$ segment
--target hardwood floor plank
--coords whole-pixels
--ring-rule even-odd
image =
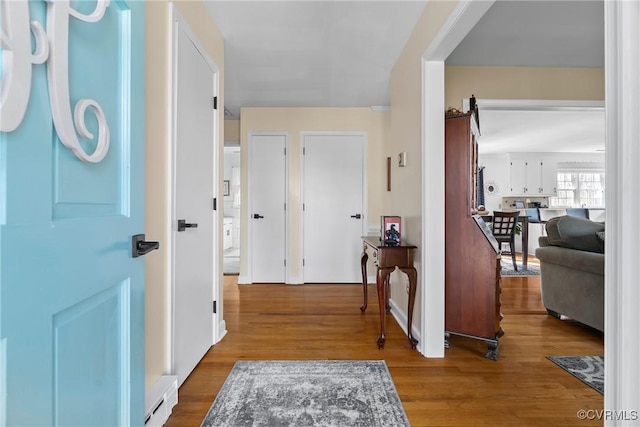
[[[485,358],[486,343],[453,335],[444,359],[428,359],[411,349],[405,334],[391,316],[387,316],[387,341],[384,350],[377,350],[376,341],[379,330],[376,292],[369,291],[369,307],[365,315],[360,314],[361,285],[237,285],[237,276],[224,276],[224,305],[228,335],[210,350],[179,390],[179,400],[166,426],[199,426],[236,360],[317,360],[321,359],[350,360],[385,360],[412,426],[574,426],[603,425],[600,420],[579,420],[576,414],[581,409],[602,410],[603,396],[545,358],[549,355],[591,355],[604,354],[602,333],[572,321],[562,321],[548,316],[540,300],[539,277],[503,277],[502,305],[504,336],[500,342],[500,359],[495,362]]]

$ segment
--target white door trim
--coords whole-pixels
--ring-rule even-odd
[[[640,425],[638,403],[640,399],[640,390],[637,385],[640,380],[640,368],[637,362],[640,357],[639,337],[637,328],[640,321],[640,290],[637,285],[637,244],[640,237],[640,225],[637,220],[637,208],[640,201],[640,171],[637,166],[640,161],[638,110],[640,112],[640,32],[638,25],[640,18],[640,2],[605,1],[605,127],[606,167],[607,181],[606,204],[607,248],[605,252],[605,352],[607,359],[605,366],[604,424],[608,426],[621,425]]]
[[[512,110],[539,111],[596,111],[605,109],[605,101],[575,100],[541,100],[537,99],[533,100],[529,99],[483,99],[477,98],[476,103],[480,112],[487,110],[507,111]],[[467,111],[469,107],[469,98],[462,99],[462,107],[463,111]]]
[[[295,283],[300,284],[304,283],[304,268],[303,264],[304,254],[304,178],[304,144],[306,136],[343,136],[362,136],[364,140],[363,147],[363,166],[362,171],[363,175],[362,198],[362,213],[363,217],[361,234],[368,235],[368,136],[367,131],[302,131],[300,134],[300,144],[299,157],[300,173],[299,177],[300,181],[300,194],[298,211],[300,215],[298,235],[299,258],[297,268],[300,273],[299,277],[295,277]]]
[[[421,304],[422,312],[420,329],[422,338],[417,349],[427,357],[444,357],[444,289],[445,285],[444,258],[445,241],[443,229],[432,224],[443,224],[445,216],[444,209],[444,115],[443,108],[445,101],[444,61],[471,29],[491,6],[493,1],[461,0],[423,55],[422,78],[422,214],[422,249],[421,269],[418,274],[422,282]]]
[[[171,89],[169,93],[170,117],[167,126],[171,141],[169,146],[167,170],[169,170],[167,186],[170,190],[167,197],[166,226],[167,245],[170,249],[167,253],[166,265],[169,282],[167,286],[167,353],[167,372],[175,372],[174,342],[175,308],[175,241],[173,237],[174,225],[177,221],[175,200],[176,182],[177,106],[177,98],[176,94],[178,77],[177,69],[178,65],[176,60],[177,56],[178,32],[181,28],[186,33],[211,69],[214,76],[213,88],[214,92],[211,96],[218,96],[220,92],[219,87],[219,69],[204,48],[191,28],[173,3],[170,9],[170,21],[169,44],[171,51],[169,69],[169,85]],[[217,302],[217,313],[212,315],[213,330],[212,345],[220,341],[226,333],[222,310],[223,304],[222,298],[221,275],[219,270],[220,244],[220,222],[219,209],[213,210],[213,248],[212,265],[214,282],[213,287],[213,296]],[[219,122],[218,115],[212,107],[213,130],[213,184],[214,192],[218,192],[220,184],[219,179]],[[219,204],[220,198],[218,193],[210,196],[217,199]]]
[[[285,139],[285,148],[286,152],[285,165],[285,202],[286,206],[285,215],[285,254],[286,258],[285,275],[285,283],[289,283],[290,272],[291,270],[289,236],[290,209],[289,198],[289,156],[290,152],[289,143],[289,133],[285,131],[253,131],[248,133],[247,177],[247,186],[244,188],[249,188],[251,181],[253,138],[257,136],[283,136]],[[252,241],[253,231],[252,226],[253,222],[251,217],[252,207],[251,192],[247,191],[247,206],[245,210],[245,222],[247,225],[247,248],[244,252],[246,255],[246,276],[239,277],[238,283],[252,283],[253,279],[252,262]]]

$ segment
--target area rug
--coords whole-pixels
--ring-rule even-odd
[[[341,426],[410,426],[385,362],[381,361],[237,361],[200,426]]]
[[[604,356],[547,356],[547,358],[600,393],[604,394]]]
[[[501,257],[501,276],[520,276],[524,277],[529,276],[540,276],[540,270],[539,266],[534,264],[528,263],[527,268],[523,268],[522,264],[518,262],[518,271],[515,271],[511,259],[506,257]]]

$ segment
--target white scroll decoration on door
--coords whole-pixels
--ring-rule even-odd
[[[0,15],[3,19],[0,31],[0,46],[2,50],[2,85],[0,89],[0,131],[11,132],[18,128],[24,118],[29,100],[31,87],[32,65],[46,62],[50,105],[54,125],[59,138],[63,145],[71,150],[81,160],[94,163],[102,161],[108,152],[110,140],[110,132],[104,111],[97,101],[90,99],[80,99],[75,105],[72,114],[70,98],[68,69],[69,21],[71,17],[89,23],[95,23],[102,19],[111,0],[97,0],[94,11],[89,14],[82,14],[71,7],[69,0],[47,0],[46,31],[38,21],[30,22],[28,1],[0,0]],[[81,145],[78,137],[94,140],[96,136],[87,129],[85,117],[89,108],[94,113],[98,126],[96,149],[89,155]],[[35,41],[36,49],[32,54],[31,33]]]

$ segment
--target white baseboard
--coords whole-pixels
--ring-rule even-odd
[[[252,283],[250,279],[245,275],[239,275],[238,278],[238,284],[250,284]]]
[[[217,333],[218,340],[215,344],[218,342],[219,342],[225,337],[227,333],[226,326],[226,322],[225,320],[221,320],[223,321],[219,322],[218,331],[218,335]]]
[[[162,427],[172,412],[172,408],[178,403],[178,393],[177,376],[166,375],[161,377],[151,389],[145,393],[145,427]]]
[[[301,276],[290,276],[288,281],[287,284],[292,285],[297,285],[304,284],[303,279]]]
[[[394,318],[403,331],[407,334],[407,322],[408,320],[406,315],[403,310],[399,309],[399,308],[395,302],[391,298],[389,302],[391,309],[391,313]],[[421,336],[419,332],[413,324],[412,327],[412,334],[414,338],[420,342]],[[444,334],[443,339],[444,341]]]

